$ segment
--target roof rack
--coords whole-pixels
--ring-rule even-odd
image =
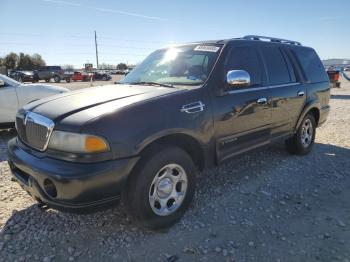
[[[300,45],[301,47],[301,43],[296,41],[289,40],[277,38],[269,37],[265,36],[251,35],[246,35],[248,36],[244,36],[243,39],[256,40],[264,40],[262,39],[270,40],[270,42],[275,42],[289,44],[296,45]]]

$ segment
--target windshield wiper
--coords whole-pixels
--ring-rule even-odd
[[[174,88],[174,85],[170,84],[167,84],[155,82],[141,81],[143,82],[133,82],[127,83],[125,84],[136,85],[156,85],[164,87]]]

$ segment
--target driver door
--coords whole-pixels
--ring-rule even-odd
[[[237,45],[231,49],[227,60],[225,64],[225,76],[229,70],[243,70],[249,73],[251,81],[250,86],[242,88],[229,88],[225,87],[226,83],[220,88],[226,90],[223,95],[217,97],[213,100],[214,104],[214,118],[217,156],[219,162],[220,162],[230,157],[243,152],[268,143],[270,139],[272,111],[270,102],[271,94],[271,90],[266,87],[266,77],[264,68],[256,46],[243,45]]]
[[[16,91],[16,87],[10,85],[5,82],[2,82],[5,84],[0,83],[0,124],[4,124],[13,123],[15,120],[16,114],[19,108],[17,95]]]

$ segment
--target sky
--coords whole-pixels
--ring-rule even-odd
[[[184,43],[193,41],[234,38],[252,34],[277,37],[298,41],[304,45],[313,47],[322,59],[337,58],[350,58],[350,35],[348,29],[350,14],[350,0],[331,1],[327,0],[310,1],[304,0],[283,1],[277,0],[223,0],[219,1],[197,0],[178,0],[174,1],[154,0],[143,1],[137,0],[114,1],[110,0],[0,0],[0,57],[10,52],[40,53],[48,65],[61,65],[70,64],[80,69],[87,61],[96,65],[94,37],[94,30],[96,30],[100,63],[115,64],[122,62],[133,64],[142,61],[148,54],[156,49],[176,43]]]

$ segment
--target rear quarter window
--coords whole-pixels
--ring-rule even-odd
[[[294,48],[293,47],[292,52],[294,54],[298,61],[305,75],[306,79],[310,82],[314,83],[315,82],[321,82],[328,81],[328,76],[327,76],[323,65],[317,54],[313,49],[309,48]]]

